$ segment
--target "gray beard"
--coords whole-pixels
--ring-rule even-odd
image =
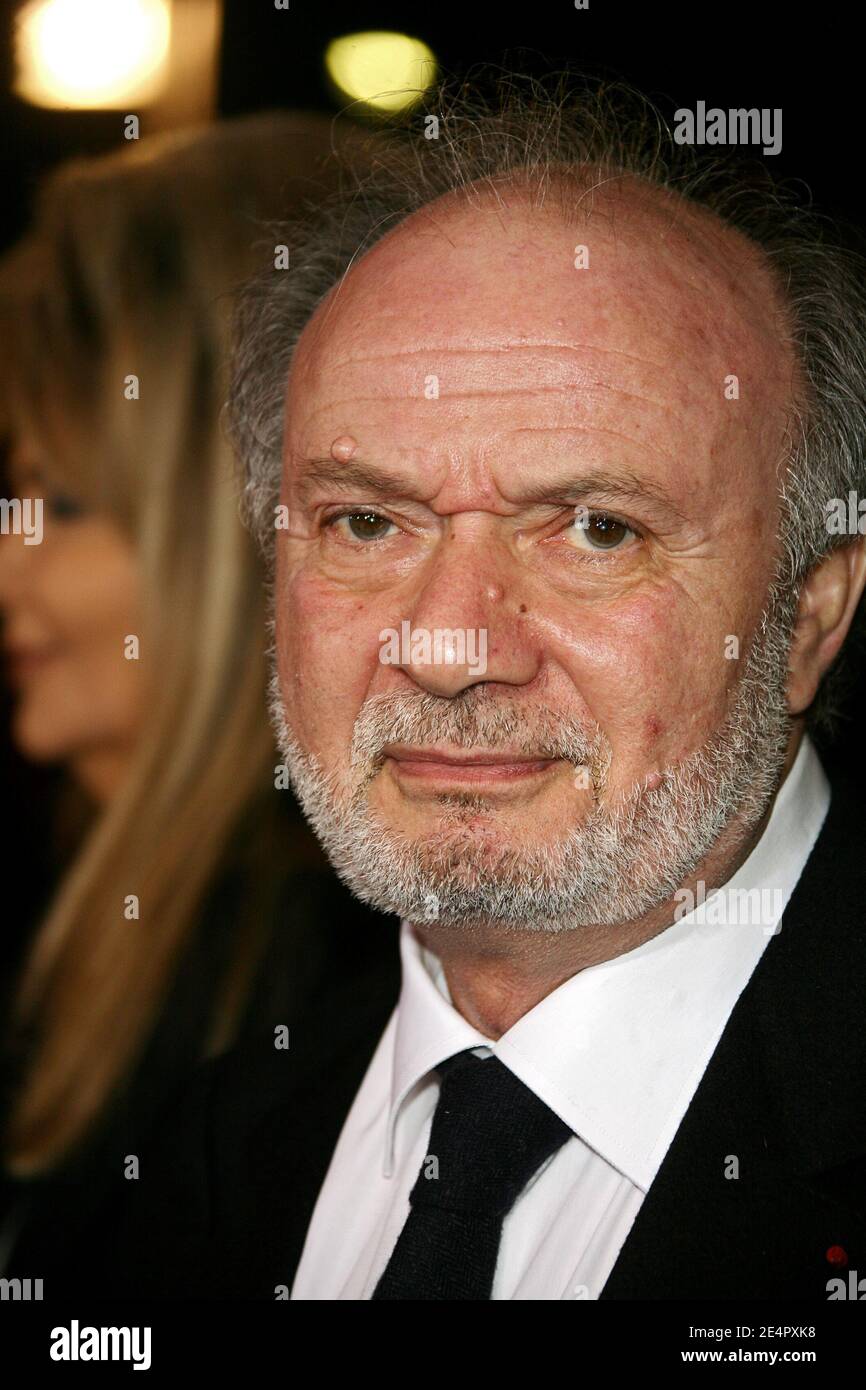
[[[370,697],[355,722],[349,766],[330,774],[297,741],[288,724],[274,660],[272,666],[269,709],[278,744],[299,801],[336,872],[357,897],[379,910],[416,922],[475,928],[494,924],[513,929],[556,932],[592,925],[612,925],[634,921],[665,902],[695,871],[727,827],[736,820],[745,833],[759,822],[779,784],[791,730],[786,697],[789,646],[797,599],[774,586],[723,723],[704,745],[680,763],[662,770],[659,785],[638,784],[609,806],[600,804],[609,776],[612,749],[598,726],[590,731],[551,708],[490,695],[482,684],[452,698],[400,692]],[[495,803],[479,795],[438,795],[439,825],[425,836],[410,839],[382,821],[370,807],[367,790],[385,762],[381,749],[392,743],[422,745],[435,742],[489,750],[506,746],[543,758],[561,758],[586,771],[595,802],[582,824],[569,826],[544,844],[504,845],[469,822],[481,815],[495,816]]]

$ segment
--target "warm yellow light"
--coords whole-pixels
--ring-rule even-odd
[[[436,71],[435,58],[428,46],[419,40],[401,34],[388,32],[367,32],[349,35],[333,40],[326,50],[325,63],[332,80],[348,96],[382,112],[391,113],[407,109],[416,103],[434,80]]]
[[[171,28],[170,0],[34,0],[22,10],[17,22],[15,93],[34,104],[49,107],[120,108],[132,101],[143,102],[158,94],[165,81]]]

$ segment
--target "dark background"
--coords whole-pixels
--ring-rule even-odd
[[[501,62],[510,55],[525,70],[544,72],[565,62],[625,77],[660,100],[664,109],[695,104],[783,108],[783,149],[771,162],[781,173],[804,179],[821,205],[856,218],[861,210],[862,157],[860,140],[864,81],[863,41],[857,8],[837,0],[798,7],[769,0],[746,3],[675,3],[671,0],[590,0],[589,11],[575,11],[572,0],[546,0],[520,5],[432,0],[422,4],[292,0],[290,11],[275,11],[272,0],[226,0],[219,88],[219,112],[233,114],[275,106],[336,110],[321,61],[328,41],[343,34],[379,28],[406,32],[427,42],[447,72],[461,75],[478,62]],[[11,0],[0,0],[0,113],[3,202],[0,236],[5,243],[23,227],[35,177],[67,154],[112,148],[123,134],[116,113],[47,112],[27,106],[10,95]]]
[[[571,0],[547,0],[514,6],[429,0],[426,4],[344,3],[292,0],[289,12],[274,10],[273,0],[226,0],[217,106],[223,115],[277,106],[335,111],[338,104],[326,80],[322,60],[327,41],[342,34],[371,29],[396,29],[427,41],[445,71],[459,76],[480,62],[504,63],[541,74],[566,63],[626,78],[653,95],[667,114],[703,99],[710,106],[783,108],[783,149],[771,162],[777,172],[803,181],[803,198],[811,191],[818,205],[863,226],[861,130],[864,84],[859,10],[835,0],[796,8],[778,3],[674,3],[670,0],[590,0],[589,11],[576,11]],[[11,96],[11,0],[0,0],[0,250],[25,229],[36,181],[52,164],[73,154],[103,151],[122,144],[122,121],[117,113],[44,112]],[[15,831],[6,838],[7,863],[15,863],[15,880],[33,883],[55,773],[24,768],[7,743],[5,706],[0,702],[0,772],[7,806],[13,807]],[[866,692],[862,658],[857,658],[850,713],[833,749],[819,744],[829,769],[842,766],[859,775],[866,765],[862,749],[860,712]],[[3,875],[8,905],[12,876]]]

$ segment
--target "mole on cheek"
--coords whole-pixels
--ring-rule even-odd
[[[662,732],[662,725],[659,719],[655,715],[650,715],[646,722],[646,729],[648,737],[653,740],[656,740]]]
[[[331,446],[330,452],[335,461],[348,462],[353,456],[357,448],[357,441],[351,436],[347,435],[343,435],[334,440]]]

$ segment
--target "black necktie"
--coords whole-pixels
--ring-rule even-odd
[[[490,1300],[503,1220],[539,1166],[572,1135],[568,1126],[494,1056],[481,1058],[466,1050],[437,1067],[442,1080],[426,1156],[410,1196],[410,1212],[387,1265],[372,1296],[374,1300]]]

